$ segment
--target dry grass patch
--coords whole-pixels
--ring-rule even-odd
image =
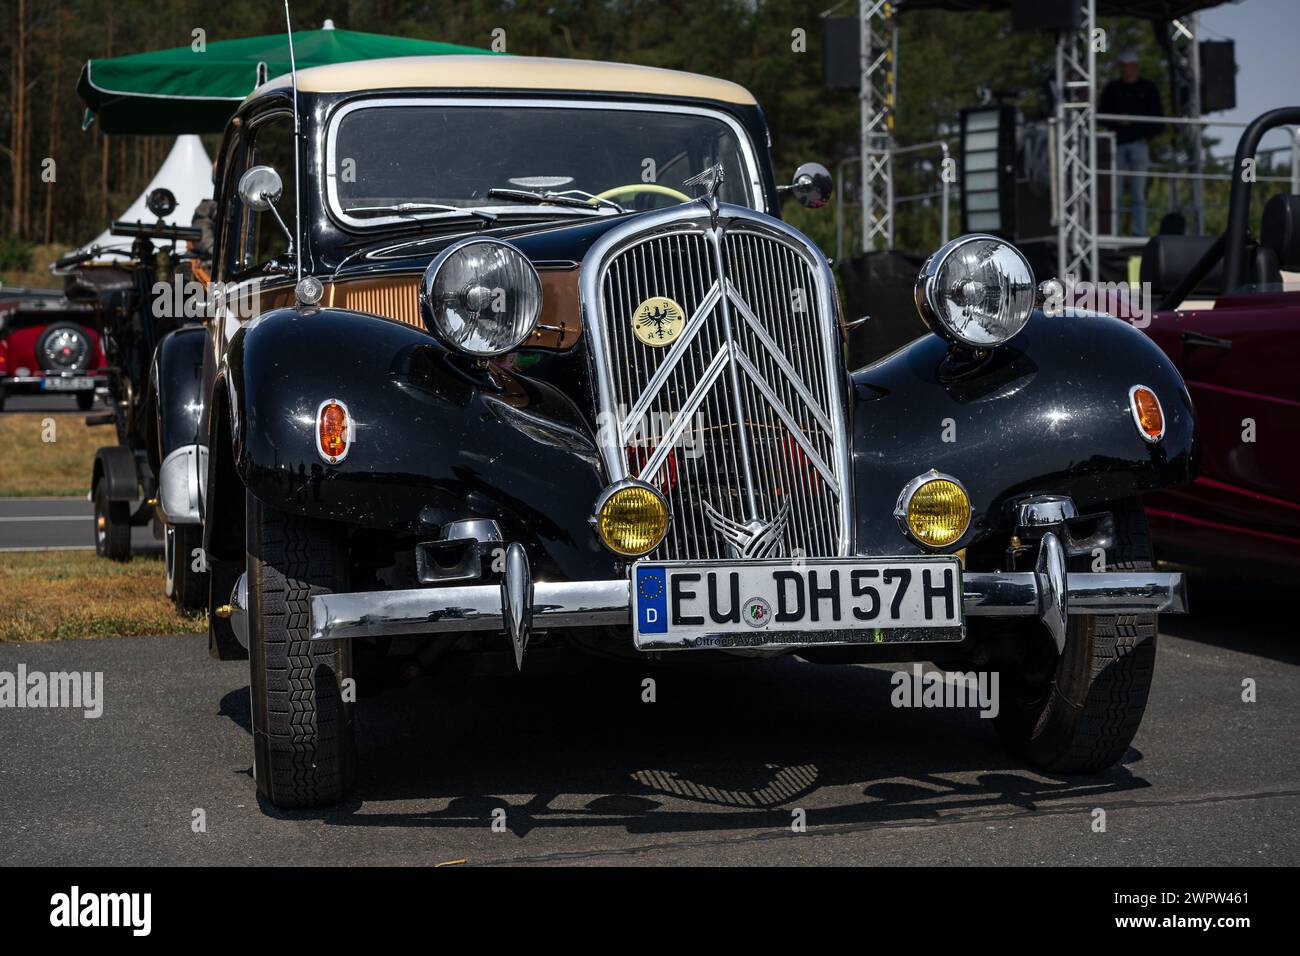
[[[0,458],[0,497],[69,496],[84,497],[88,492],[94,456],[99,447],[117,444],[113,426],[87,427],[84,422],[85,413],[21,413],[0,414],[0,446],[6,450]]]
[[[93,551],[43,551],[0,553],[0,642],[21,642],[60,639],[207,632],[206,614],[188,615],[179,613],[164,593],[164,567],[160,556],[138,556],[124,564],[97,557]]]

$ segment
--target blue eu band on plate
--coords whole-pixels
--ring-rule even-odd
[[[665,573],[664,569],[659,567],[637,568],[637,602],[638,612],[637,619],[639,633],[652,634],[666,633],[667,628],[667,607]]]

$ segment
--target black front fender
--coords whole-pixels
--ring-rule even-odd
[[[949,359],[947,344],[932,334],[851,375],[857,550],[861,553],[914,553],[921,549],[904,537],[893,514],[900,492],[911,479],[933,468],[959,479],[968,490],[974,511],[970,528],[956,548],[1011,530],[1010,501],[1035,492],[1071,495],[1082,512],[1096,505],[1188,481],[1194,476],[1193,415],[1190,398],[1178,372],[1154,343],[1126,322],[1107,316],[1051,317],[1037,311],[1021,333],[966,375]],[[1129,389],[1138,383],[1154,389],[1162,404],[1166,425],[1164,438],[1153,445],[1140,436],[1129,409]]]
[[[202,372],[203,360],[208,338],[207,330],[202,325],[191,325],[169,332],[160,342],[155,352],[151,369],[151,388],[155,405],[157,440],[150,449],[150,463],[156,473],[161,460],[181,446],[194,444],[200,441],[200,426],[204,407]]]
[[[538,571],[578,579],[612,576],[615,565],[589,528],[588,519],[604,482],[590,425],[569,398],[548,383],[506,369],[477,370],[418,329],[355,312],[327,310],[312,314],[282,308],[265,314],[234,335],[225,360],[235,470],[246,487],[264,503],[283,510],[428,540],[447,522],[472,516],[496,519],[507,540],[524,541]],[[327,465],[315,448],[317,407],[331,397],[347,405],[354,427],[354,439],[344,461]]]

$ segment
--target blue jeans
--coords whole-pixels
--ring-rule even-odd
[[[1120,210],[1129,212],[1129,235],[1145,236],[1147,232],[1146,219],[1146,178],[1138,176],[1117,176],[1118,182],[1116,200],[1120,202]],[[1118,170],[1143,173],[1148,171],[1150,163],[1149,145],[1144,139],[1116,146],[1116,165]],[[1129,203],[1124,202],[1124,193],[1128,193]]]

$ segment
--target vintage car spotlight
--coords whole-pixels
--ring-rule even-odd
[[[421,282],[419,296],[423,319],[429,331],[448,346],[470,356],[485,358],[503,354],[516,348],[532,334],[541,311],[542,295],[541,281],[531,262],[513,246],[497,240],[472,238],[457,243],[442,252],[428,267]]]
[[[969,498],[964,486],[953,477],[932,470],[908,482],[900,495],[895,511],[895,516],[904,532],[914,540],[928,548],[943,548],[955,543],[964,535],[970,523],[971,509]]]
[[[974,349],[988,349],[1005,343],[1025,326],[1035,303],[1035,279],[1028,261],[1013,245],[991,235],[973,234],[954,239],[934,253],[921,269],[915,289],[915,301],[922,319],[932,331],[954,343]]]
[[[597,501],[592,522],[603,544],[611,551],[621,556],[636,557],[649,553],[661,542],[667,530],[669,518],[669,508],[662,494],[652,486],[636,480],[625,480],[605,489]]]

